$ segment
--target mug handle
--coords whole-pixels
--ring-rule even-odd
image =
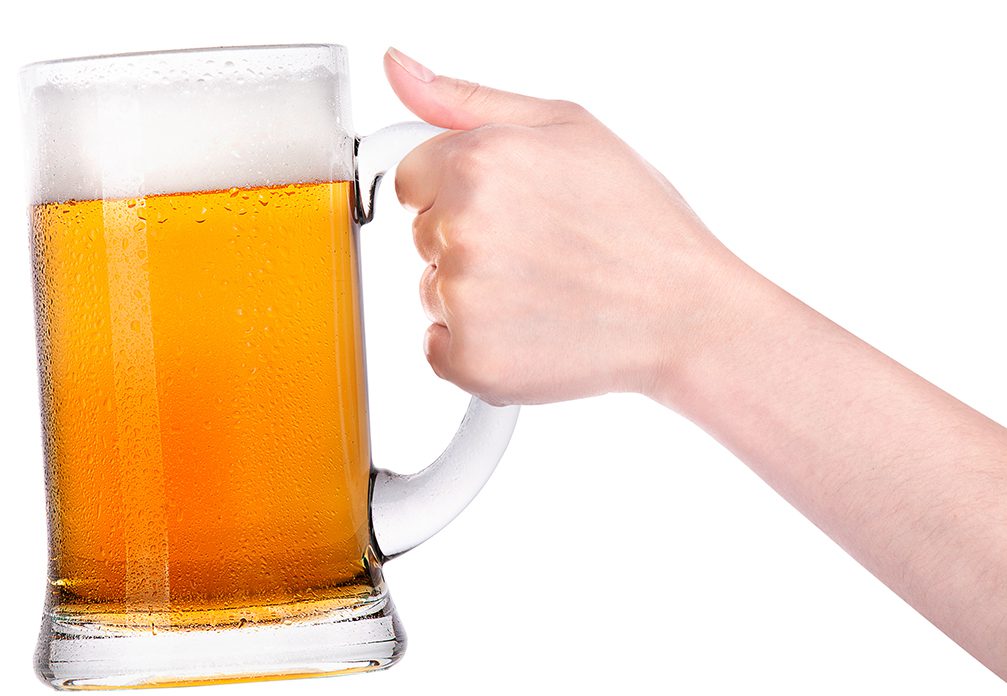
[[[458,515],[471,501],[487,481],[503,454],[514,430],[519,410],[518,406],[494,407],[473,396],[458,430],[442,454],[431,464],[417,473],[404,475],[378,468],[372,469],[370,502],[373,538],[382,561],[398,556],[433,536]],[[407,122],[386,127],[368,136],[356,139],[354,145],[356,204],[356,221],[362,225],[373,220],[375,196],[383,175],[417,145],[444,130],[421,122]]]

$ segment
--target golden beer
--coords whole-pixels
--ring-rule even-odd
[[[126,199],[64,201],[33,205],[31,212],[50,536],[50,606],[57,615],[97,614],[130,625],[140,622],[155,628],[239,624],[286,619],[323,607],[357,604],[375,585],[369,561],[368,485],[370,461],[359,309],[359,279],[350,182],[336,181],[156,195]]]

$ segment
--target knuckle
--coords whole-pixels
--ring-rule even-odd
[[[427,361],[436,375],[443,379],[449,379],[448,358],[446,354],[447,330],[443,325],[433,324],[427,328],[424,338],[424,350]]]
[[[425,290],[435,286],[434,285],[436,274],[436,267],[431,264],[425,268],[421,276],[420,283],[421,289]]]
[[[436,352],[428,349],[426,355],[427,361],[435,375],[440,378],[446,380],[448,379],[448,373],[442,357]]]
[[[440,308],[439,295],[438,280],[435,267],[431,265],[427,267],[421,277],[419,285],[419,289],[421,304],[427,315],[432,321],[436,321],[440,319],[439,312]]]
[[[498,157],[503,153],[509,152],[512,148],[515,132],[514,127],[506,124],[488,124],[472,131],[469,146],[474,156],[481,161],[484,160],[497,161]]]
[[[441,226],[439,241],[440,245],[439,264],[444,266],[449,272],[462,272],[481,262],[484,258],[488,225],[476,207],[467,203],[452,213],[451,219]]]
[[[412,200],[415,195],[417,179],[416,164],[414,155],[410,152],[396,167],[394,179],[394,187],[396,195],[401,205],[408,207],[414,207],[414,201]]]
[[[467,109],[472,108],[477,108],[485,102],[488,93],[487,89],[478,83],[468,81],[460,80],[457,82],[458,96],[458,102],[460,106]]]
[[[412,227],[413,242],[417,249],[420,249],[425,233],[425,223],[422,219],[424,215],[418,215],[413,218]]]
[[[412,225],[413,243],[423,260],[430,262],[432,255],[432,240],[431,238],[433,234],[431,221],[426,214],[419,214],[414,219]]]
[[[454,172],[470,185],[479,180],[480,176],[485,168],[485,156],[476,138],[470,138],[465,144],[465,146],[454,149],[449,157],[449,164]]]
[[[480,184],[492,179],[494,166],[500,164],[505,156],[511,151],[513,135],[508,126],[488,125],[469,131],[466,137],[452,153],[454,170],[471,183]]]
[[[467,317],[468,300],[462,279],[452,273],[450,265],[445,269],[438,268],[435,288],[446,315],[451,317],[453,324],[460,321],[464,322]]]
[[[428,331],[428,345],[427,360],[437,375],[456,384],[466,391],[493,405],[505,405],[512,402],[507,396],[510,390],[507,386],[513,381],[510,375],[511,363],[504,350],[485,337],[484,327],[477,327],[466,321],[454,322],[450,331],[450,344],[443,352],[437,348],[448,344],[438,343],[438,337],[446,335],[446,329],[442,326],[432,326]]]
[[[567,120],[585,120],[591,118],[591,116],[587,109],[575,102],[564,100],[551,100],[551,109],[559,116]]]
[[[418,214],[413,217],[411,226],[414,242],[418,242],[424,233],[425,219],[425,214]]]
[[[400,205],[407,206],[405,176],[400,170],[397,171],[393,181],[395,193]]]
[[[464,226],[456,226],[451,228],[451,232],[445,236],[445,244],[440,256],[440,264],[444,270],[445,274],[454,275],[462,272],[471,265],[474,255],[470,238],[472,234]]]

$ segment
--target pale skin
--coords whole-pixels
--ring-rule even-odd
[[[414,242],[428,267],[421,281],[420,296],[431,322],[424,347],[435,373],[494,404],[538,404],[614,392],[639,392],[689,418],[722,443],[870,571],[1002,679],[1007,674],[1007,430],[858,339],[754,271],[719,242],[665,178],[587,112],[574,104],[515,95],[436,74],[392,49],[385,57],[386,74],[397,95],[419,118],[451,130],[414,149],[399,166],[395,186],[402,204],[415,211]]]

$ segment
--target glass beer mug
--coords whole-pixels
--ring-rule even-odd
[[[473,398],[456,437],[436,462],[407,477],[371,467],[357,241],[359,225],[370,220],[376,187],[383,171],[434,130],[420,124],[399,124],[362,139],[352,134],[345,48],[331,44],[180,51],[86,58],[29,65],[21,72],[30,160],[31,224],[50,547],[47,602],[35,663],[41,679],[58,688],[161,686],[352,672],[386,667],[401,657],[406,641],[381,575],[382,562],[415,546],[447,524],[480,489],[503,453],[517,418],[517,408],[493,408]]]

